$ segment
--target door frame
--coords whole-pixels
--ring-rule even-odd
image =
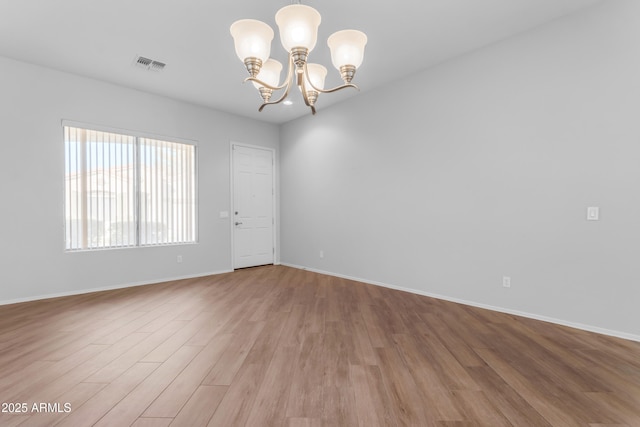
[[[238,146],[255,149],[270,151],[272,156],[272,211],[273,225],[272,229],[273,253],[273,265],[279,265],[278,252],[277,227],[278,223],[277,212],[277,206],[276,202],[277,198],[276,175],[277,168],[276,155],[276,149],[253,144],[249,144],[238,142],[231,140],[229,145],[230,183],[230,200],[229,223],[230,231],[231,271],[235,271],[235,244],[234,207],[235,203],[234,186],[234,146]]]

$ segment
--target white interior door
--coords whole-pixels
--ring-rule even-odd
[[[234,144],[232,148],[233,166],[233,189],[234,265],[235,269],[274,263],[274,232],[273,202],[274,196],[273,179],[274,159],[272,150],[244,146]]]

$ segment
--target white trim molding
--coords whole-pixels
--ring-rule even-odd
[[[406,292],[465,305],[494,311],[542,321],[609,336],[620,338],[632,341],[640,342],[640,336],[627,333],[569,321],[521,311],[479,303],[413,289],[396,286],[381,282],[346,275],[287,263],[281,263],[281,265],[289,267],[326,275],[364,283],[382,287]]]
[[[0,301],[0,306],[41,300],[55,298],[107,291],[127,288],[132,287],[151,285],[158,284],[171,281],[188,279],[222,274],[234,272],[232,270],[220,270],[220,271],[200,273],[192,275],[181,276],[166,278],[162,278],[146,281],[128,283],[102,287],[85,289],[74,291],[47,294],[36,296],[3,301]]]

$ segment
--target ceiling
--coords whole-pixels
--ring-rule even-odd
[[[257,110],[262,100],[251,84],[241,83],[247,74],[241,61],[236,57],[228,26],[237,19],[250,18],[262,20],[271,26],[276,33],[272,46],[272,56],[286,64],[287,57],[280,43],[274,16],[278,9],[294,2],[286,0],[26,0],[0,0],[0,55],[11,58],[101,80],[272,123],[282,123],[309,113],[297,91],[289,94],[295,105],[268,106],[261,114]],[[322,16],[317,45],[310,55],[310,61],[324,64],[329,70],[325,88],[341,85],[339,74],[332,66],[326,40],[331,33],[341,29],[359,29],[368,35],[364,62],[353,80],[364,92],[462,54],[530,29],[593,4],[601,0],[407,0],[400,2],[365,0],[306,0],[301,3],[317,8]],[[328,105],[358,94],[356,90],[346,89],[335,94],[321,94],[317,104],[319,115]],[[168,64],[163,72],[150,72],[133,65],[137,54]]]

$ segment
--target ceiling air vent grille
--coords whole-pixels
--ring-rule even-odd
[[[158,61],[138,55],[134,60],[134,64],[138,67],[146,70],[158,72],[163,71],[166,66],[166,64],[162,62]]]

